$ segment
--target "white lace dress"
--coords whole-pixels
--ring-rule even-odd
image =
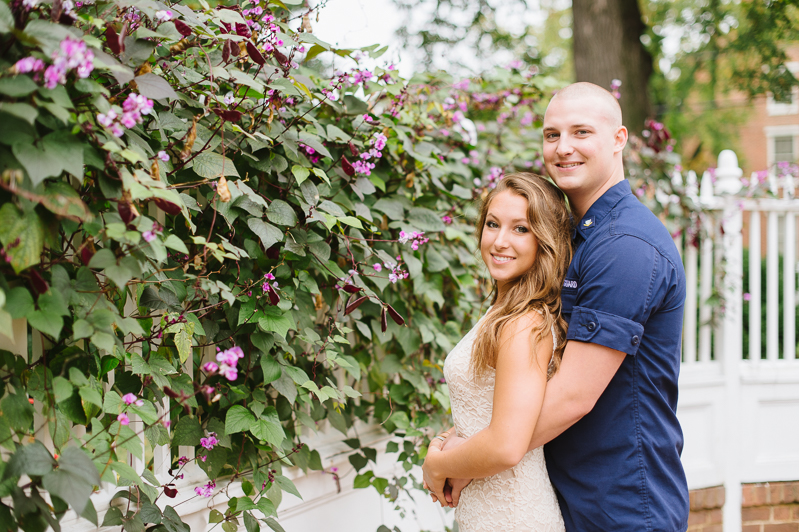
[[[474,480],[463,490],[455,515],[460,532],[561,532],[565,529],[558,502],[547,472],[542,446],[527,453],[515,467],[490,477]],[[449,387],[453,420],[458,437],[469,438],[489,425],[492,415],[495,374],[493,369],[485,378],[476,381],[471,370],[471,351],[477,328],[477,324],[456,346],[447,356],[444,367],[444,374]]]

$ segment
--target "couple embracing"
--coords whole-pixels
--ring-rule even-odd
[[[425,485],[438,503],[455,507],[460,531],[683,532],[688,526],[688,490],[680,458],[683,441],[676,415],[685,278],[680,256],[665,226],[634,197],[623,173],[622,152],[628,138],[617,100],[601,87],[576,82],[555,94],[544,117],[544,157],[547,170],[557,187],[534,174],[508,174],[484,200],[476,231],[483,259],[494,282],[493,303],[486,313],[446,358],[444,371],[450,390],[454,427],[433,439],[423,467]]]

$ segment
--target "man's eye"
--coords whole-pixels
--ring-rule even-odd
[[[558,134],[554,133],[550,133],[545,136],[545,138],[549,139],[553,139],[558,137]]]

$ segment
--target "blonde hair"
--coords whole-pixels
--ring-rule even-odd
[[[531,231],[538,242],[538,249],[533,266],[523,275],[510,283],[502,299],[498,300],[496,282],[493,283],[492,307],[480,325],[472,352],[472,365],[475,376],[485,375],[489,367],[495,368],[499,350],[499,339],[503,328],[531,311],[537,311],[543,319],[531,332],[531,357],[535,350],[538,339],[555,331],[555,352],[548,373],[549,378],[557,371],[564,350],[567,325],[561,314],[561,290],[572,255],[571,237],[572,223],[563,192],[543,177],[527,172],[506,175],[486,197],[480,209],[477,227],[478,246],[481,242],[489,208],[493,199],[502,192],[507,191],[527,199],[527,217]]]

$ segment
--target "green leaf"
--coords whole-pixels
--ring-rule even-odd
[[[200,441],[203,436],[203,432],[198,420],[194,417],[184,416],[179,420],[174,429],[172,441],[172,446],[195,446],[200,445]]]
[[[25,317],[30,312],[34,309],[34,303],[33,298],[28,289],[24,287],[19,286],[12,289],[6,293],[6,302],[4,308],[10,314],[13,319],[17,319]],[[3,211],[0,208],[0,213]]]
[[[269,517],[264,520],[269,527],[276,532],[285,532],[284,528],[274,519],[271,517]]]
[[[47,474],[43,479],[43,485],[47,490],[70,504],[77,514],[82,514],[87,504],[94,487],[100,485],[100,478],[96,468],[93,463],[83,451],[75,447],[69,447],[63,450],[58,462],[58,469]]]
[[[43,444],[36,439],[33,443],[18,448],[16,452],[11,456],[3,473],[3,479],[15,477],[19,477],[23,475],[34,476],[42,476],[52,471],[56,463],[53,457]]]
[[[15,156],[27,171],[33,183],[37,185],[48,177],[57,177],[65,170],[79,179],[83,179],[83,147],[78,138],[70,134],[57,131],[46,136],[37,144],[22,142],[13,145],[12,150]]]
[[[298,185],[302,185],[302,183],[310,176],[310,171],[306,168],[295,164],[292,168],[292,174],[294,175]]]
[[[55,396],[56,402],[61,402],[66,400],[72,395],[73,391],[73,385],[65,378],[60,376],[56,376],[53,381],[53,391]]]
[[[177,94],[165,79],[153,73],[147,73],[133,78],[137,85],[139,93],[151,99],[158,100],[166,98],[173,99],[179,98]]]
[[[194,328],[194,323],[191,322],[181,323],[180,330],[175,335],[174,341],[179,353],[181,363],[185,363],[191,354],[192,340]]]
[[[249,429],[258,438],[266,441],[276,449],[280,449],[282,443],[286,436],[277,414],[275,407],[269,406],[261,416],[257,423]]]
[[[23,75],[15,75],[17,76],[0,78],[0,93],[16,98],[26,96],[36,90],[39,86],[29,76]]]
[[[105,515],[103,520],[102,527],[111,526],[117,526],[123,524],[123,519],[121,510],[117,507],[112,506],[108,510]]]
[[[250,217],[247,222],[249,228],[260,238],[265,249],[268,249],[278,242],[282,241],[284,237],[283,233],[276,227],[257,218]]]
[[[7,33],[14,29],[14,20],[13,15],[7,3],[0,3],[0,33]]]
[[[39,216],[33,210],[23,213],[12,202],[7,202],[0,209],[0,240],[5,248],[13,268],[17,274],[27,268],[40,262],[40,256],[44,246],[44,226]],[[9,246],[19,239],[17,245]]]
[[[267,354],[265,352],[260,359],[260,363],[264,376],[264,384],[268,384],[280,378],[282,371],[280,364]]]
[[[0,410],[11,427],[18,431],[28,432],[33,421],[34,409],[25,395],[21,393],[9,394],[0,402]]]
[[[169,234],[164,241],[164,244],[166,247],[185,254],[189,254],[189,251],[184,242],[180,238],[173,234]]]
[[[278,485],[285,491],[301,499],[302,497],[294,484],[291,480],[286,477],[282,475],[275,475],[275,480]]]
[[[276,509],[274,503],[266,497],[261,497],[257,504],[258,509],[263,513],[266,518],[272,515],[276,514]]]
[[[295,326],[292,320],[289,319],[279,308],[273,307],[267,307],[264,311],[258,322],[261,329],[267,332],[273,332],[284,338],[289,330]]]
[[[424,231],[445,231],[445,226],[438,214],[428,209],[420,207],[414,207],[409,210],[408,221],[415,227]]]
[[[0,105],[0,111],[4,112],[22,119],[33,125],[39,113],[36,108],[25,103],[16,103],[2,102]],[[6,4],[0,3],[1,6]]]
[[[200,176],[209,179],[217,178],[223,175],[228,176],[240,176],[232,160],[217,153],[213,152],[203,152],[196,157],[193,161],[193,170]]]
[[[226,434],[228,435],[243,431],[249,430],[255,421],[254,415],[246,408],[240,405],[235,405],[229,409],[226,416],[225,429]]]
[[[297,223],[296,215],[292,207],[284,201],[276,199],[272,201],[267,212],[267,218],[272,222],[279,225],[292,226]]]
[[[302,131],[299,134],[300,141],[305,144],[309,146],[325,157],[332,158],[331,154],[324,145],[320,142],[318,137],[309,133]]]

